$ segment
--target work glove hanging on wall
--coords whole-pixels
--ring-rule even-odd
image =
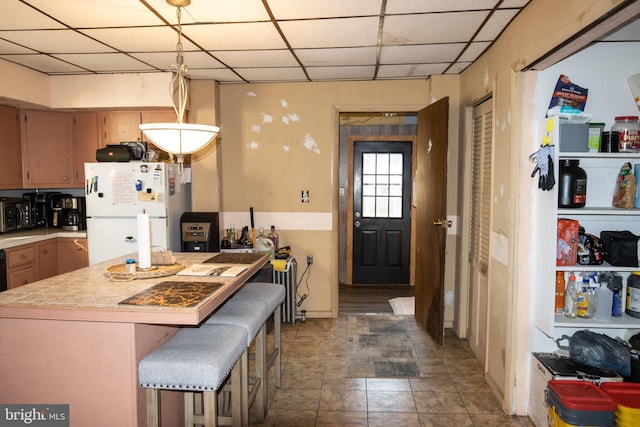
[[[541,190],[546,191],[550,190],[554,187],[555,183],[553,159],[554,153],[554,146],[546,144],[542,146],[539,150],[531,154],[529,158],[535,165],[535,166],[531,175],[532,179],[539,172],[539,177],[538,186]]]

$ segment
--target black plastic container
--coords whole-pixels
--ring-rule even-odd
[[[585,171],[579,167],[579,160],[575,159],[561,159],[559,166],[559,180],[558,207],[563,208],[580,208],[584,207],[586,203],[587,181],[587,175]]]

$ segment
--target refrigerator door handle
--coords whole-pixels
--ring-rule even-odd
[[[128,243],[132,243],[136,242],[136,241],[135,237],[131,236],[126,236],[124,240]]]

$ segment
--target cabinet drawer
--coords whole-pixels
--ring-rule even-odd
[[[8,289],[16,288],[36,281],[36,275],[35,268],[32,266],[25,268],[9,271],[7,275],[7,284]]]
[[[26,246],[13,249],[7,250],[7,268],[9,269],[34,262],[36,258],[36,251],[35,246]]]

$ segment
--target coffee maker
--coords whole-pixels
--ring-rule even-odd
[[[86,230],[86,205],[84,197],[77,197],[67,194],[60,194],[52,204],[54,215],[53,226],[61,227],[63,230],[72,231]]]
[[[60,194],[60,192],[31,192],[23,194],[23,197],[29,199],[31,202],[32,215],[31,213],[32,223],[32,228],[45,228],[53,226],[52,221],[53,217],[52,206],[52,199]]]

